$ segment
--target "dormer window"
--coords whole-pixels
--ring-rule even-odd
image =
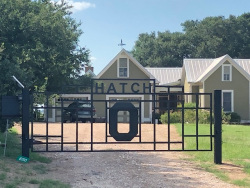
[[[230,65],[223,65],[222,68],[222,81],[232,81],[232,66]]]
[[[129,77],[129,74],[128,69],[129,71],[128,67],[129,69],[128,60],[127,58],[119,58],[118,67],[118,77],[122,78],[126,78]]]

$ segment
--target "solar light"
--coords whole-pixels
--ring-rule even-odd
[[[24,87],[24,86],[13,74],[12,78],[16,83],[17,81],[18,86],[23,89]]]

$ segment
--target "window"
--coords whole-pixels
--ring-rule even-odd
[[[232,81],[232,66],[230,65],[223,65],[222,68],[222,81]]]
[[[128,59],[126,58],[119,58],[118,69],[118,77],[124,77],[122,78],[127,77],[129,77],[128,74],[129,76],[128,71]]]
[[[223,91],[222,92],[222,104],[224,112],[232,112],[234,111],[233,106],[233,91],[231,90],[225,90]]]

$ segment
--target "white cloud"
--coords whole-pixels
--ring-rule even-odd
[[[73,8],[71,10],[73,13],[79,11],[84,10],[90,8],[95,8],[95,4],[90,3],[85,1],[77,2],[76,2],[73,0],[65,0],[63,1],[69,3],[67,4],[73,6]],[[60,0],[51,0],[52,2],[56,2],[55,1],[60,3]]]
[[[67,0],[70,6],[71,5],[73,6],[72,11],[74,12],[84,10],[90,8],[95,8],[95,4],[93,4],[88,2],[82,1],[84,2],[75,2],[72,0]]]
[[[91,62],[95,61],[97,58],[92,56],[91,55],[90,60]]]

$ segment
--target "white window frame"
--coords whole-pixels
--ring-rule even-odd
[[[223,66],[222,64],[222,81],[232,81],[232,65],[228,64],[224,64]],[[225,67],[229,67],[229,80],[225,80],[224,77],[224,69]]]
[[[120,78],[129,78],[129,59],[125,57],[120,57],[117,62],[117,77]],[[127,76],[126,77],[124,76],[120,76],[119,72],[120,74],[120,59],[122,58],[127,59]]]
[[[106,100],[110,100],[110,98],[141,98],[139,99],[143,101],[144,99],[144,95],[106,95]],[[146,122],[146,118],[144,116],[144,102],[141,102],[141,120],[142,122]],[[109,109],[107,112],[107,118],[108,116],[107,122],[109,122]],[[108,101],[107,106],[110,107],[110,102],[109,103]],[[150,105],[149,109],[151,107]]]
[[[225,112],[234,112],[234,91],[232,90],[222,90],[222,108],[223,106],[223,101],[224,101],[223,97],[223,93],[231,93],[231,111],[224,111]],[[224,108],[222,109],[224,110]]]

